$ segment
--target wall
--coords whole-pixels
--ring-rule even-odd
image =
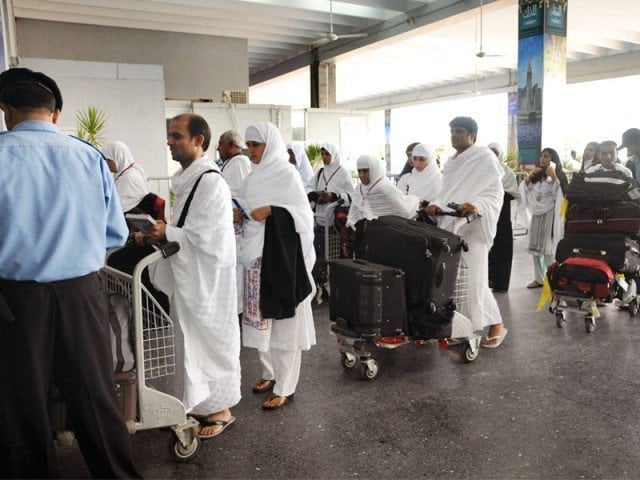
[[[108,118],[105,135],[106,141],[121,140],[129,146],[135,159],[142,165],[147,176],[167,176],[164,88],[162,65],[140,65],[23,58],[18,66],[44,72],[52,77],[59,84],[63,97],[63,108],[58,125],[65,132],[75,134],[76,128],[76,112],[91,105],[97,106],[105,112]]]
[[[113,27],[108,27],[36,20],[17,18],[16,23],[17,48],[19,57],[44,58],[119,63],[152,64],[164,66],[166,98],[191,100],[201,98],[221,100],[222,90],[248,90],[248,47],[246,39]]]

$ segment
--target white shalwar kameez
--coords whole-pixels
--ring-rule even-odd
[[[345,206],[349,206],[354,192],[354,188],[349,171],[341,164],[339,151],[332,144],[325,144],[321,147],[331,155],[331,162],[328,166],[323,164],[307,187],[307,192],[331,192],[339,195]],[[333,219],[333,213],[335,209],[335,202],[326,204],[315,204],[315,220],[317,225],[321,226],[325,226],[325,218]]]
[[[524,180],[520,186],[527,209],[531,219],[529,227],[529,250],[533,256],[535,281],[541,286],[544,282],[548,266],[553,262],[557,245],[564,235],[564,227],[561,212],[563,200],[563,193],[559,180],[552,181],[551,177],[547,176],[540,181],[527,184]]]
[[[396,215],[409,218],[416,214],[418,207],[418,197],[413,195],[406,196],[386,178],[384,164],[374,156],[366,155],[357,158],[357,169],[369,169],[369,185],[358,184],[354,192],[352,202],[347,220],[347,226],[354,228],[355,224],[362,219],[370,220],[387,215]]]
[[[235,198],[240,194],[244,180],[251,173],[251,164],[248,157],[240,153],[225,161],[221,167],[221,173],[228,185],[233,198]],[[236,266],[237,314],[242,313],[243,295],[243,267],[239,262]],[[236,249],[238,249],[239,235],[236,231]]]
[[[240,401],[240,339],[236,308],[235,269],[236,254],[230,191],[224,179],[217,173],[204,173],[194,195],[183,228],[175,226],[196,180],[205,171],[211,169],[219,172],[218,168],[207,155],[203,155],[184,170],[180,169],[172,178],[172,189],[175,194],[174,221],[166,227],[166,240],[179,242],[180,251],[167,259],[159,261],[150,275],[154,284],[170,297],[171,315],[180,325],[184,338],[185,376],[183,401],[186,411],[198,415],[206,415],[228,409]]]
[[[455,226],[462,220],[458,217],[444,216],[436,217],[439,227],[455,232],[466,240],[469,246],[469,252],[463,252],[463,259],[467,262],[469,276],[468,285],[468,295],[466,307],[462,313],[471,319],[475,330],[480,330],[488,326],[503,323],[497,303],[488,286],[488,254],[493,242],[502,205],[504,192],[502,182],[503,171],[495,155],[486,147],[473,145],[464,151],[451,157],[445,165],[443,172],[443,181],[441,190],[432,203],[446,211],[450,211],[447,205],[452,202],[457,204],[470,203],[476,206],[481,217],[460,227],[456,232]]]
[[[265,231],[265,221],[244,220],[237,260],[245,267],[245,282],[242,338],[244,346],[258,349],[262,368],[262,379],[276,381],[273,391],[277,396],[288,396],[295,392],[299,376],[302,350],[309,350],[316,342],[311,303],[315,290],[310,293],[296,308],[294,317],[284,319],[267,319],[262,317],[259,307],[260,273]],[[289,163],[287,151],[277,127],[270,123],[249,126],[245,135],[245,141],[254,141],[266,144],[261,160],[252,166],[252,172],[246,179],[239,200],[247,214],[262,206],[280,207],[286,209],[293,219],[299,237],[309,282],[314,285],[311,273],[316,257],[313,245],[313,215],[299,174],[294,166]]]
[[[438,168],[435,159],[435,153],[431,147],[423,144],[417,144],[412,151],[412,156],[416,157],[424,157],[428,159],[428,165],[420,172],[414,167],[411,172],[401,176],[397,183],[397,187],[404,195],[413,195],[418,197],[420,201],[429,201],[433,200],[440,190],[442,182],[442,174]]]

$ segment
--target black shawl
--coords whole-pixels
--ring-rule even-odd
[[[260,308],[263,318],[283,319],[293,317],[298,304],[308,296],[312,290],[305,264],[299,236],[295,229],[294,220],[286,209],[279,207],[272,207],[272,213],[266,220],[263,253],[260,280]]]

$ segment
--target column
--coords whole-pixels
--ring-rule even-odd
[[[521,164],[532,166],[537,163],[541,149],[545,147],[557,149],[561,156],[566,144],[565,100],[566,76],[566,33],[568,0],[519,0],[519,38],[518,71],[517,127],[518,150]]]

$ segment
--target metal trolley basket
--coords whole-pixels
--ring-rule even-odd
[[[392,349],[412,343],[417,347],[427,343],[437,343],[443,351],[450,345],[460,345],[460,353],[462,360],[466,363],[473,362],[479,354],[482,337],[482,331],[476,331],[468,315],[468,287],[469,277],[468,266],[462,254],[458,266],[452,301],[455,308],[451,313],[451,331],[449,336],[445,338],[413,338],[403,335],[392,337],[383,337],[376,335],[369,337],[365,337],[343,329],[336,323],[332,323],[331,329],[336,338],[341,356],[341,364],[346,371],[360,365],[361,376],[366,380],[372,380],[376,378],[380,370],[379,363],[373,358],[370,347]],[[456,232],[459,227],[475,218],[462,218],[455,228]]]
[[[149,380],[175,375],[176,349],[174,333],[174,325],[171,319],[143,284],[141,278],[143,270],[150,265],[179,251],[179,246],[175,241],[160,247],[158,251],[142,259],[136,266],[132,275],[120,271],[108,266],[103,267],[100,272],[106,294],[116,293],[123,296],[131,302],[134,327],[135,354],[137,377],[138,421],[128,423],[131,434],[141,430],[169,427],[173,433],[169,445],[169,451],[172,458],[178,461],[187,461],[196,455],[200,446],[200,439],[197,434],[199,424],[195,419],[188,417],[181,401],[148,385]]]

